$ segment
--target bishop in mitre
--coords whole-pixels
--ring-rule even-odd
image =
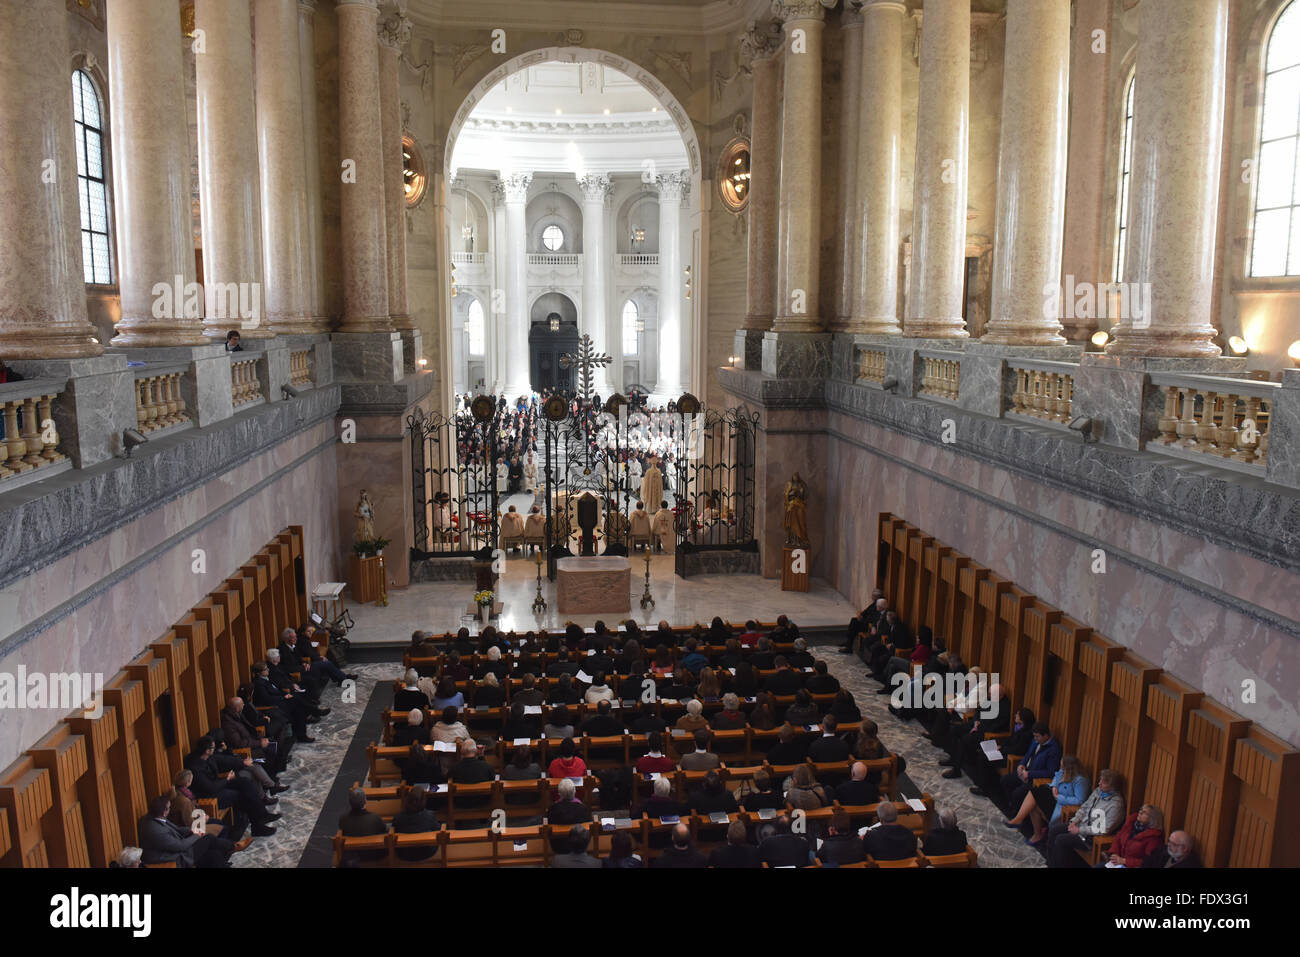
[[[657,511],[663,498],[663,477],[658,465],[658,459],[652,457],[640,484],[640,497],[646,504],[652,515]]]

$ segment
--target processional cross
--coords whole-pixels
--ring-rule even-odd
[[[608,354],[595,352],[589,334],[583,334],[580,338],[577,352],[563,354],[559,360],[561,367],[567,369],[576,367],[579,371],[579,388],[585,404],[589,404],[594,390],[593,376],[592,371],[594,367],[604,367],[615,361]]]

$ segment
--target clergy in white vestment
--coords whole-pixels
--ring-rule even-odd
[[[520,547],[524,533],[524,519],[517,511],[515,505],[510,505],[506,513],[502,515],[500,523],[500,534],[502,547],[506,547],[506,543],[512,543],[516,547]]]
[[[669,553],[673,552],[675,543],[674,514],[667,506],[666,501],[661,501],[661,507],[655,512],[652,522],[652,531],[660,546],[663,551]]]
[[[652,514],[656,512],[663,497],[663,481],[662,474],[658,467],[655,459],[651,459],[650,464],[641,481],[640,490],[640,499],[646,503],[649,510]]]

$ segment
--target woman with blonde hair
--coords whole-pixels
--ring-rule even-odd
[[[817,782],[812,768],[806,764],[800,764],[795,767],[788,784],[786,795],[787,803],[792,807],[805,810],[813,810],[830,805],[831,800],[824,787]]]
[[[704,701],[717,701],[721,696],[721,687],[717,676],[712,668],[706,667],[701,670],[696,692],[697,697]]]
[[[1060,767],[1049,784],[1031,788],[1014,816],[1005,823],[1007,827],[1018,829],[1027,818],[1033,823],[1033,835],[1025,842],[1036,847],[1046,836],[1049,826],[1059,820],[1062,806],[1081,804],[1089,793],[1089,780],[1079,772],[1077,758],[1073,755],[1064,755]]]

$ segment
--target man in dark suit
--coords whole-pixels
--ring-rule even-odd
[[[184,765],[194,776],[191,788],[194,794],[202,798],[216,798],[219,808],[234,807],[254,824],[252,832],[255,836],[268,836],[276,831],[267,825],[282,815],[267,811],[261,787],[250,777],[239,777],[233,770],[221,771],[213,761],[215,746],[212,738],[206,736],[199,739],[194,750],[185,760]]]
[[[827,714],[822,720],[822,735],[810,744],[808,751],[808,757],[816,763],[831,763],[847,761],[850,755],[849,745],[837,734],[838,722],[833,714]]]
[[[551,867],[560,868],[601,868],[602,864],[600,860],[589,855],[587,851],[590,841],[590,833],[587,827],[581,824],[575,824],[570,829],[568,839],[568,853],[554,855]]]
[[[791,667],[799,670],[814,667],[814,658],[807,650],[807,643],[805,639],[800,638],[793,640],[794,648],[786,657]]]
[[[716,812],[732,813],[738,810],[735,798],[725,787],[721,778],[717,771],[707,771],[700,788],[691,792],[688,796],[688,803],[696,814],[710,814]]]
[[[236,696],[229,699],[221,714],[221,728],[227,742],[232,750],[247,748],[255,759],[261,758],[267,772],[274,777],[284,770],[287,760],[280,752],[280,742],[272,740],[247,718],[243,699]],[[281,792],[288,787],[281,787]]]
[[[297,649],[297,633],[291,628],[285,628],[281,634],[281,641],[276,649],[268,649],[268,659],[272,672],[272,677],[282,684],[294,683],[292,675],[296,672],[300,676],[296,684],[304,690],[313,702],[319,702],[322,690],[329,680],[322,672],[313,673],[309,665],[304,665]],[[273,659],[278,655],[278,661]]]
[[[258,707],[276,707],[290,723],[295,741],[302,743],[312,743],[315,739],[308,736],[306,729],[309,710],[309,705],[304,696],[300,696],[277,685],[270,675],[268,664],[263,661],[255,664],[252,671],[253,685],[253,702]]]
[[[968,720],[964,720],[952,724],[942,744],[948,752],[948,758],[938,760],[940,765],[956,770],[955,774],[944,773],[945,777],[960,777],[960,768],[967,752],[980,749],[985,733],[1000,733],[1010,729],[1011,717],[1009,703],[1003,699],[1000,685],[992,685],[989,689],[989,709],[992,713],[986,717],[982,714],[977,714]]]
[[[466,738],[460,744],[460,760],[450,769],[449,776],[452,781],[458,784],[479,784],[494,780],[497,772],[482,758],[478,754],[478,747],[472,739]]]
[[[237,848],[233,842],[201,832],[196,834],[169,820],[171,801],[164,795],[149,801],[149,814],[139,821],[138,830],[142,855],[141,860],[145,865],[175,862],[178,867],[227,867],[231,855]],[[247,846],[247,841],[241,842],[243,847]]]
[[[828,664],[823,660],[817,660],[812,665],[814,673],[806,678],[804,688],[812,694],[836,694],[840,688],[840,684],[837,679],[828,673]]]
[[[548,824],[562,826],[589,823],[592,819],[591,808],[576,798],[576,788],[573,781],[566,778],[557,785],[558,799],[548,810],[546,817]]]
[[[1146,858],[1142,864],[1143,868],[1201,868],[1203,864],[1194,847],[1192,838],[1185,831],[1174,831],[1169,834],[1166,843]]]
[[[864,861],[866,853],[863,842],[852,827],[851,818],[845,810],[835,810],[826,836],[817,852],[818,859],[824,864],[850,864]]]
[[[703,868],[707,866],[707,859],[692,847],[689,827],[685,823],[679,823],[674,828],[672,834],[672,844],[650,863],[651,868]]]
[[[777,670],[775,674],[768,676],[763,683],[763,689],[775,695],[792,695],[803,687],[804,679],[802,674],[793,670],[784,656],[779,655],[774,658],[774,663]]]
[[[854,643],[860,634],[867,633],[871,627],[877,623],[885,608],[885,600],[882,592],[878,589],[873,591],[871,603],[850,622],[846,630],[845,642],[840,649],[841,653],[852,654]]]
[[[413,708],[407,713],[405,722],[394,725],[392,736],[392,747],[409,747],[412,743],[429,744],[429,730],[424,721],[424,714],[419,708]]]
[[[508,719],[501,729],[499,737],[508,742],[523,738],[535,739],[539,737],[542,731],[540,716],[525,714],[526,705],[516,700],[511,706]]]
[[[728,826],[726,844],[713,850],[708,859],[708,866],[716,868],[755,869],[762,866],[758,848],[748,841],[746,827],[743,821],[735,820]]]
[[[541,690],[536,688],[536,677],[531,673],[526,673],[522,679],[522,687],[511,696],[512,703],[521,703],[527,706],[540,706],[545,702],[545,698]]]
[[[772,640],[767,636],[759,638],[755,650],[749,655],[749,662],[755,670],[771,670],[775,665],[775,658],[772,648]]]
[[[653,731],[662,734],[667,732],[667,724],[657,712],[654,705],[649,703],[643,703],[638,707],[636,719],[631,722],[629,729],[633,734],[648,734]]]
[[[891,801],[880,805],[877,811],[879,825],[868,830],[864,838],[866,852],[876,860],[893,861],[906,859],[915,855],[917,846],[917,839],[911,831],[897,823],[898,811]]]
[[[807,752],[806,736],[797,733],[793,726],[787,723],[782,726],[779,732],[778,742],[769,749],[766,754],[766,759],[769,764],[776,765],[786,765],[802,763],[806,758]]]
[[[349,810],[340,816],[338,824],[340,833],[346,837],[362,837],[386,834],[389,829],[380,816],[366,810],[366,799],[365,792],[359,788],[354,788],[348,794]],[[375,861],[384,860],[387,856],[387,852],[382,850],[353,852],[358,860],[367,861]]]
[[[782,814],[771,823],[773,826],[771,835],[760,841],[758,848],[761,861],[767,863],[769,868],[786,867],[807,867],[811,862],[811,844],[803,834],[792,833],[791,818],[786,814]]]
[[[580,726],[580,733],[592,737],[600,737],[622,735],[624,731],[622,721],[613,716],[610,700],[601,700],[598,704],[596,713],[585,719]]]
[[[836,788],[835,797],[840,804],[846,806],[863,806],[877,803],[880,798],[877,784],[869,778],[867,765],[860,761],[854,763],[851,769],[851,780],[841,784]]]

